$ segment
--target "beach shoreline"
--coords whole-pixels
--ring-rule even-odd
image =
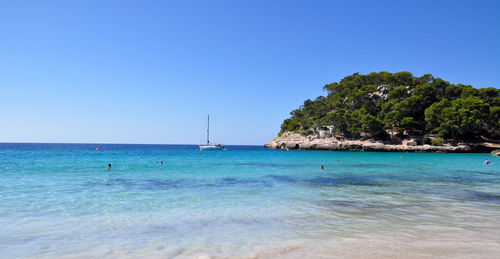
[[[500,245],[497,241],[484,239],[468,235],[460,237],[459,233],[451,233],[447,238],[437,232],[438,237],[431,237],[430,233],[425,237],[388,237],[344,238],[320,239],[322,240],[301,239],[284,241],[265,244],[253,244],[237,247],[230,246],[212,247],[197,246],[174,249],[167,247],[161,247],[139,251],[113,250],[102,253],[93,253],[89,256],[103,258],[195,258],[243,258],[247,259],[254,258],[330,258],[334,257],[349,258],[462,258],[466,257],[483,258],[496,258],[500,251]],[[89,254],[75,255],[74,258],[88,258]]]

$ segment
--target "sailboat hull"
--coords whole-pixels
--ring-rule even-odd
[[[221,150],[225,147],[218,145],[199,145],[200,150]]]

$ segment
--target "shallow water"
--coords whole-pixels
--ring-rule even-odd
[[[199,151],[196,146],[71,144],[0,144],[0,258],[106,257],[158,258],[207,256],[220,257],[329,257],[336,255],[347,257],[367,256],[372,257],[437,257],[497,257],[500,251],[500,159],[486,154],[371,153],[363,152],[281,151],[248,146],[233,146],[225,151]],[[489,166],[481,163],[486,159],[493,161]],[[113,164],[111,169],[105,168],[108,163]],[[164,161],[163,166],[154,161]],[[318,170],[323,163],[325,170]]]

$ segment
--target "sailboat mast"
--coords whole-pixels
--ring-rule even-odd
[[[207,146],[209,143],[209,116],[208,114],[207,123]]]

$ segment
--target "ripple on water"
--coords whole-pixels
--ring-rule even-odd
[[[124,188],[142,190],[162,190],[184,188],[214,187],[233,186],[241,186],[248,185],[252,186],[271,187],[274,185],[269,180],[263,179],[250,179],[231,177],[223,177],[207,180],[183,179],[170,180],[172,179],[137,179],[115,178],[110,179],[104,182],[100,181],[88,181],[82,184],[83,188],[101,188],[105,187],[118,188]],[[81,190],[82,188],[76,188]]]
[[[383,186],[384,183],[371,180],[366,177],[359,177],[351,175],[345,175],[343,175],[318,176],[310,178],[305,178],[295,177],[283,175],[268,175],[265,177],[271,178],[279,182],[292,183],[297,183],[304,184],[315,187],[341,186],[345,185],[364,186]]]
[[[464,198],[469,201],[485,202],[492,203],[500,204],[500,194],[478,191],[468,191],[466,192],[465,193]]]
[[[340,177],[334,176],[336,177],[316,177],[304,180],[304,182],[312,186],[320,187],[325,186],[341,186],[345,185],[362,186],[383,186],[384,184],[379,182],[373,181],[366,177],[346,176],[338,176]]]

